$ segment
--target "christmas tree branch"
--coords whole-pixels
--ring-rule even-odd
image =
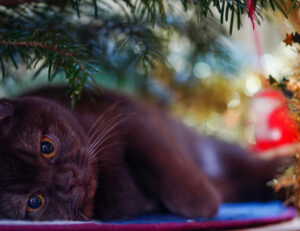
[[[165,42],[168,38],[165,32],[169,30],[165,25],[172,26],[180,33],[184,33],[199,52],[214,51],[222,49],[208,45],[212,43],[208,38],[216,38],[221,34],[225,35],[224,31],[217,27],[215,22],[206,25],[202,28],[195,26],[200,24],[213,15],[211,8],[216,8],[220,15],[220,22],[230,21],[230,34],[236,22],[238,29],[241,25],[241,16],[249,13],[248,1],[228,0],[178,0],[175,7],[170,1],[162,0],[122,0],[118,1],[92,0],[22,0],[18,1],[14,0],[0,1],[0,21],[1,25],[0,44],[0,67],[3,76],[7,78],[5,61],[10,61],[17,68],[20,61],[25,63],[28,68],[39,67],[35,76],[44,68],[48,68],[48,77],[50,82],[60,70],[64,70],[69,85],[77,92],[91,76],[92,70],[99,71],[99,63],[102,68],[120,75],[136,73],[137,67],[144,69],[138,73],[147,74],[148,69],[154,65],[157,59],[165,64],[166,49]],[[253,9],[256,14],[256,21],[261,15],[261,10],[266,8],[287,10],[283,1],[277,0],[254,1]],[[184,19],[187,10],[192,10],[193,23],[185,21],[176,28],[178,18]],[[182,6],[182,14],[172,15],[172,9]],[[300,0],[293,0],[292,8],[298,7]],[[37,28],[48,33],[31,33]],[[205,36],[195,32],[206,30]],[[83,17],[73,17],[76,12]],[[170,22],[171,17],[175,18],[174,23]],[[98,60],[96,64],[90,60]],[[90,10],[94,8],[94,14]],[[36,65],[42,61],[42,65]],[[78,44],[85,44],[84,47]]]
[[[258,157],[262,159],[271,159],[285,157],[290,157],[294,156],[299,153],[300,153],[300,144],[298,143],[294,143],[292,144],[288,144],[262,152],[260,154]]]
[[[74,59],[74,61],[79,61],[75,58],[75,54],[61,50],[56,45],[52,46],[39,42],[15,41],[6,41],[2,40],[1,39],[0,44],[4,45],[13,46],[20,46],[33,47],[37,47],[49,50],[53,52],[58,53],[63,55],[68,56]]]
[[[278,10],[286,17],[288,17],[288,13],[294,10],[298,10],[300,6],[300,0],[292,0],[290,7],[287,7],[288,4],[281,0],[262,0],[258,1],[254,0],[247,0],[243,1],[237,0],[181,0],[180,2],[186,11],[189,9],[193,9],[199,18],[206,17],[210,14],[213,14],[211,9],[215,8],[220,15],[220,23],[222,24],[226,21],[230,21],[230,32],[232,34],[234,22],[239,30],[242,25],[241,17],[244,15],[248,15],[253,22],[254,18],[259,24],[262,17],[261,11],[263,10],[272,9],[273,11]],[[53,0],[22,0],[18,1],[14,0],[7,0],[5,1],[1,0],[0,5],[7,6],[7,7],[11,6],[15,7],[27,3],[39,3],[46,2],[51,5],[51,4],[64,6],[64,8],[74,8],[79,17],[81,13],[80,7],[85,6],[94,7],[95,17],[97,18],[99,14],[98,11],[102,9],[103,6],[112,5],[118,6],[123,9],[138,17],[139,21],[149,21],[154,25],[157,21],[159,16],[160,20],[166,23],[166,15],[168,14],[168,10],[173,8],[174,3],[164,0],[122,0],[118,1],[88,0],[78,1],[80,0],[67,0],[60,2]]]
[[[6,0],[4,1],[0,1],[0,5],[5,6],[14,6],[14,7],[18,5],[28,4],[33,3],[37,3],[50,2],[54,0],[19,0],[21,1],[15,0]]]
[[[66,79],[68,82],[68,89],[71,97],[75,100],[79,97],[84,84],[86,83],[89,78],[93,78],[92,74],[100,70],[89,59],[87,53],[88,54],[84,47],[77,45],[70,37],[59,35],[55,35],[43,32],[37,30],[29,34],[16,33],[18,34],[8,33],[3,33],[0,37],[0,61],[2,74],[5,79],[6,75],[6,65],[4,65],[4,61],[6,62],[11,61],[17,70],[18,68],[18,63],[20,63],[20,59],[26,64],[29,69],[37,67],[38,63],[43,62],[36,72],[35,77],[39,74],[41,70],[47,67],[48,69],[48,77],[49,81],[53,80],[59,70],[63,69],[66,75]]]

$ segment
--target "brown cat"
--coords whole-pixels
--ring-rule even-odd
[[[97,95],[86,90],[74,110],[70,110],[70,102],[63,87],[39,89],[16,99],[0,99],[0,218],[39,220],[55,220],[118,219],[127,218],[147,213],[166,211],[188,217],[210,217],[216,214],[221,201],[269,199],[272,191],[265,186],[266,182],[275,176],[275,162],[258,160],[237,145],[198,135],[159,109],[139,101],[107,90]]]

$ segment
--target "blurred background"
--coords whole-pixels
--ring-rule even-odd
[[[157,18],[144,14],[141,20],[131,15],[129,5],[108,1],[98,1],[97,18],[93,18],[94,10],[89,5],[80,7],[81,16],[77,17],[74,12],[61,3],[50,4],[37,1],[33,3],[14,6],[5,5],[0,8],[1,15],[5,15],[6,20],[2,20],[2,33],[8,33],[14,30],[20,33],[14,41],[25,35],[27,41],[34,40],[36,36],[50,46],[49,38],[42,33],[46,31],[66,31],[82,44],[86,44],[86,48],[91,54],[92,59],[99,67],[92,75],[94,80],[87,80],[100,86],[113,89],[144,98],[170,110],[172,114],[181,118],[186,125],[192,127],[202,133],[247,145],[254,143],[254,126],[249,120],[251,98],[263,87],[269,75],[279,81],[293,74],[293,70],[298,65],[297,49],[284,43],[285,34],[294,31],[289,21],[279,12],[262,9],[263,19],[259,16],[254,31],[252,23],[247,14],[240,15],[241,27],[231,25],[231,19],[220,23],[220,13],[211,5],[211,13],[204,17],[196,13],[193,7],[186,9],[179,0],[167,5],[165,18]],[[69,84],[71,80],[66,77],[66,72],[53,68],[57,57],[52,54],[35,58],[29,55],[27,63],[19,50],[5,56],[7,47],[1,46],[4,63],[0,89],[0,97],[12,97],[37,86],[48,84]],[[58,46],[63,41],[56,33]],[[34,35],[27,32],[39,30]],[[141,13],[137,5],[135,13]],[[65,44],[70,45],[70,41],[66,40]],[[224,1],[230,6],[230,1]],[[7,38],[13,38],[10,33]],[[233,5],[240,1],[233,1]],[[139,8],[143,9],[142,2]],[[85,82],[84,86],[90,87]],[[24,30],[28,33],[23,35]]]

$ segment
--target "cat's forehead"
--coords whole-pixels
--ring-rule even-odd
[[[63,108],[56,104],[50,101],[44,99],[29,97],[21,99],[10,101],[13,107],[13,112],[8,116],[0,121],[0,127],[3,132],[2,136],[8,135],[8,133],[12,133],[16,138],[22,136],[25,134],[29,136],[40,136],[38,135],[46,132],[51,133],[55,133],[58,135],[65,135],[68,133],[72,132],[70,120],[70,116]]]
[[[14,107],[14,111],[13,115],[19,118],[19,119],[23,119],[27,121],[32,122],[32,126],[34,124],[45,124],[45,122],[53,123],[54,122],[61,123],[68,115],[66,111],[56,103],[53,102],[45,99],[33,97],[27,97],[14,101],[13,103]]]
[[[2,145],[22,149],[34,153],[38,153],[40,148],[40,142],[43,136],[50,136],[60,144],[60,147],[67,151],[71,147],[76,149],[82,145],[82,133],[78,132],[80,128],[74,120],[71,113],[67,110],[55,103],[44,99],[31,97],[14,100],[6,102],[14,108],[8,115],[0,120],[0,149]],[[1,113],[1,107],[0,109],[0,115]],[[0,104],[1,106],[1,99]]]

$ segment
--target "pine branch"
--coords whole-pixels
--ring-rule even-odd
[[[40,42],[36,42],[18,41],[10,41],[0,40],[0,44],[10,46],[18,46],[33,47],[38,47],[43,49],[52,51],[52,52],[61,54],[62,55],[68,56],[74,59],[75,62],[79,64],[79,61],[75,58],[75,54],[69,53],[71,52],[64,51],[58,48],[58,46],[56,45],[51,46]]]
[[[198,18],[206,17],[213,14],[211,9],[214,8],[217,10],[220,15],[220,23],[222,24],[226,21],[230,21],[230,34],[232,34],[234,24],[236,24],[237,29],[240,29],[242,25],[242,21],[241,19],[243,15],[249,15],[249,17],[252,17],[251,11],[253,10],[255,14],[253,20],[255,19],[259,24],[261,19],[263,18],[262,14],[262,10],[266,10],[270,9],[274,11],[279,10],[287,19],[288,13],[294,10],[299,10],[300,6],[300,0],[292,0],[292,5],[288,8],[287,6],[288,4],[282,0],[253,0],[254,7],[252,10],[249,4],[250,0],[243,0],[245,1],[237,0],[180,0],[180,1],[186,12],[190,9],[194,10]],[[159,16],[162,22],[166,22],[166,15],[168,14],[167,10],[173,8],[172,5],[177,4],[173,1],[159,0],[124,0],[116,2],[116,4],[121,4],[126,1],[127,6],[133,14],[139,15],[139,19],[144,19],[151,22],[154,25],[158,20]]]
[[[39,63],[43,63],[38,69],[35,75],[35,78],[42,69],[48,67],[48,80],[52,81],[60,70],[63,69],[66,75],[66,79],[68,82],[68,90],[71,96],[75,101],[80,95],[80,93],[84,85],[88,79],[93,79],[92,74],[100,69],[95,67],[88,58],[87,53],[84,47],[76,45],[69,45],[72,44],[76,44],[72,39],[66,36],[56,35],[53,39],[53,35],[48,33],[37,30],[29,34],[15,33],[4,33],[0,35],[0,61],[3,78],[7,77],[6,76],[5,62],[11,61],[17,70],[18,68],[18,64],[21,60],[26,64],[28,69],[35,68]]]
[[[87,36],[89,41],[100,38],[98,41],[91,44],[90,49],[92,50],[94,57],[107,67],[106,69],[120,70],[120,73],[126,71],[126,69],[132,67],[132,64],[137,63],[142,63],[146,72],[155,65],[155,60],[159,60],[163,62],[165,58],[163,54],[165,49],[163,44],[164,44],[165,39],[155,34],[153,30],[145,23],[141,23],[137,24],[135,19],[128,19],[124,21],[122,18],[116,17],[105,21],[100,27],[94,26],[89,26],[89,31],[94,31]],[[126,57],[123,56],[127,53]],[[95,50],[99,52],[93,52]]]
[[[165,64],[165,41],[167,36],[163,36],[166,26],[172,25],[170,17],[174,2],[163,0],[122,0],[118,1],[108,0],[18,0],[0,0],[0,68],[4,77],[6,76],[5,62],[11,62],[17,69],[19,62],[25,62],[28,68],[39,67],[36,74],[40,73],[42,69],[48,68],[48,78],[50,82],[60,70],[64,70],[68,81],[69,91],[73,98],[78,98],[83,85],[93,79],[91,74],[99,71],[99,64],[104,70],[116,72],[118,76],[122,76],[126,73],[134,73],[137,66],[142,66],[146,74],[158,59]],[[207,27],[197,28],[202,22],[213,14],[211,9],[215,8],[220,14],[220,22],[230,21],[230,34],[235,24],[239,30],[242,24],[241,17],[249,12],[247,1],[233,0],[177,0],[178,4],[183,6],[185,14],[190,10],[199,20],[193,22],[194,26],[185,21],[175,29],[181,31],[193,42],[198,51],[219,52],[220,48],[207,45],[212,43],[216,26],[215,22]],[[273,10],[280,9],[285,16],[290,10],[299,8],[300,0],[293,0],[292,7],[286,8],[283,0],[262,0],[254,2],[255,16],[258,23],[262,16],[262,10],[269,8]],[[210,35],[205,38],[206,35],[195,33],[200,30],[204,30]],[[79,16],[84,16],[84,21],[79,17],[74,17],[75,12]],[[175,17],[184,18],[184,15],[176,15]],[[38,27],[40,32],[28,32],[35,31]],[[97,59],[97,63],[90,61]],[[222,31],[217,28],[218,33]]]
[[[162,44],[164,39],[154,33],[153,28],[146,23],[138,23],[136,18],[127,18],[111,15],[102,15],[101,20],[94,20],[91,15],[91,21],[82,24],[79,19],[75,21],[70,11],[60,11],[55,14],[50,14],[46,5],[36,8],[26,7],[26,11],[31,10],[32,13],[30,17],[14,16],[14,11],[0,11],[0,14],[5,15],[6,20],[2,23],[2,30],[7,31],[6,37],[11,40],[4,40],[6,44],[23,46],[27,46],[43,48],[43,54],[49,50],[53,53],[58,53],[59,56],[53,55],[53,61],[62,56],[67,57],[73,61],[74,65],[68,67],[65,71],[67,78],[74,79],[73,76],[69,77],[68,70],[71,70],[76,63],[79,63],[75,58],[83,52],[83,58],[86,62],[85,65],[88,65],[88,61],[85,57],[91,57],[88,59],[97,60],[97,66],[101,65],[101,70],[113,71],[119,76],[123,76],[126,72],[134,74],[136,65],[142,66],[146,74],[153,66],[156,60],[164,61]],[[26,35],[26,33],[10,32],[11,31],[31,31],[38,27],[43,31],[47,31],[46,37],[38,36]],[[45,68],[60,69],[66,66],[62,64],[60,68],[53,68],[53,63],[45,62],[41,66],[35,65],[39,67],[34,77],[35,77]],[[72,84],[72,91],[68,91],[75,99],[81,90],[75,89],[73,80],[67,83]],[[11,49],[3,53],[11,60],[9,57],[15,57],[16,51]],[[57,72],[48,70],[48,78],[51,82]],[[27,63],[28,68],[33,67],[29,65],[35,61],[28,58],[29,61],[23,59],[22,61]],[[80,73],[91,73],[88,71],[84,71],[83,65],[79,65],[81,69]],[[86,44],[85,49],[79,50],[80,46],[75,44]],[[30,52],[34,52],[34,48],[25,52],[32,59]],[[78,84],[86,82],[86,78],[80,78]],[[70,34],[66,36],[62,36],[63,33]],[[77,70],[70,71],[75,74]],[[72,51],[74,46],[76,50]],[[88,79],[94,80],[89,77]],[[18,61],[12,63],[18,63]]]
[[[160,16],[160,18],[164,23],[166,20],[166,11],[165,7],[166,4],[164,0],[151,0],[153,1],[145,0],[139,0],[135,1],[125,1],[131,9],[131,12],[136,15],[138,15],[140,20],[146,20],[150,21],[153,25],[155,24],[157,20],[157,16]]]
[[[232,0],[182,0],[182,4],[186,10],[192,8],[196,10],[198,17],[207,17],[207,15],[212,14],[211,7],[216,9],[220,15],[220,23],[222,24],[226,21],[230,21],[230,34],[232,34],[234,23],[239,30],[242,25],[241,17],[244,15],[250,15],[249,10],[248,1]],[[259,1],[253,0],[254,6],[255,19],[260,25],[260,21],[263,17],[262,14],[262,10],[266,10],[270,9],[274,11],[278,10],[286,17],[288,17],[288,13],[292,10],[298,10],[300,6],[300,0],[292,0],[293,2],[292,6],[288,9],[285,2],[281,0],[261,0]]]
[[[102,8],[107,5],[113,5],[118,6],[123,9],[126,14],[131,13],[131,15],[138,16],[139,21],[146,21],[151,22],[153,26],[159,19],[163,22],[166,22],[167,10],[173,7],[171,6],[176,3],[165,0],[122,0],[118,1],[112,0],[108,1],[100,0],[66,0],[62,1],[52,0],[1,0],[0,5],[17,7],[27,3],[44,3],[63,6],[66,9],[72,7],[80,17],[82,7],[87,6],[94,8],[94,14],[96,18],[100,15],[99,10],[103,13]],[[240,1],[242,0],[180,0],[180,2],[186,11],[190,9],[194,10],[198,18],[205,17],[212,14],[211,8],[215,8],[220,15],[220,23],[222,24],[226,21],[230,21],[230,34],[232,34],[234,23],[239,30],[242,25],[241,17],[244,15],[249,15],[249,11],[252,11],[248,4],[249,0]],[[300,7],[300,0],[289,0],[293,2],[290,7],[286,7],[287,3],[281,0],[261,0],[259,1],[253,0],[255,16],[255,20],[259,23],[262,18],[262,10],[266,10],[270,9],[274,11],[278,10],[286,17],[288,17],[288,13],[294,10],[298,10]]]
[[[20,5],[33,3],[37,3],[50,2],[54,0],[1,0],[0,3],[0,5],[9,7],[10,6],[15,6],[13,7]]]

